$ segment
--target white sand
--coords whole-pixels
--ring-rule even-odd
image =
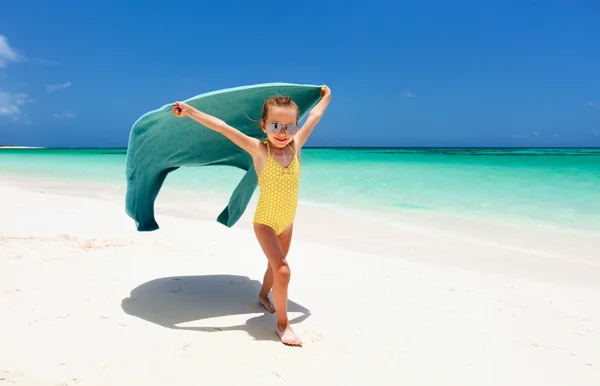
[[[399,219],[396,226],[301,206],[289,259],[291,264],[290,315],[305,347],[292,349],[279,343],[273,331],[275,316],[264,313],[255,301],[266,262],[250,229],[251,211],[231,230],[213,220],[169,217],[163,209],[156,214],[162,229],[151,233],[138,233],[121,203],[3,186],[0,180],[0,385],[263,385],[278,384],[319,385],[600,385],[600,236],[596,234],[503,228],[491,225],[419,217]]]

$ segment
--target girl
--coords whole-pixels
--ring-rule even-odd
[[[286,259],[290,246],[294,221],[298,202],[298,192],[300,176],[300,152],[314,128],[327,108],[331,98],[331,90],[325,85],[321,89],[321,100],[310,112],[302,128],[298,131],[299,108],[290,97],[280,96],[269,98],[264,102],[260,124],[267,137],[265,142],[249,136],[230,126],[222,120],[198,110],[182,102],[176,102],[172,108],[173,113],[179,117],[189,117],[210,129],[221,133],[251,155],[258,178],[260,194],[253,222],[255,234],[262,249],[268,260],[268,264],[258,302],[271,313],[276,312],[277,317],[276,334],[284,344],[302,346],[302,341],[291,328],[287,314],[287,297],[290,278],[290,269]],[[272,288],[274,305],[268,298]]]

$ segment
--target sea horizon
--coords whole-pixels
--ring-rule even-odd
[[[600,149],[600,146],[309,146],[305,145],[303,149]],[[73,150],[80,149],[84,150],[89,149],[115,149],[124,150],[128,149],[128,146],[54,146],[37,146],[15,145],[0,145],[0,149],[34,149]]]

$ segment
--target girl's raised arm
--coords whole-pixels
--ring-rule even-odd
[[[331,99],[331,91],[328,86],[324,85],[321,89],[321,99],[317,105],[311,110],[307,119],[302,127],[295,136],[294,140],[299,148],[303,147],[313,130],[316,125],[320,120],[322,116],[327,108]]]
[[[248,136],[224,122],[224,121],[211,115],[204,113],[189,105],[183,102],[176,102],[172,108],[173,113],[178,117],[187,117],[191,118],[210,129],[220,133],[253,156],[258,152],[260,144],[258,139]]]

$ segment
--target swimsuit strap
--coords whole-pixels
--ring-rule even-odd
[[[267,141],[265,141],[267,147],[268,157],[268,158],[270,157],[274,159],[271,155],[270,150],[270,143],[267,139]],[[288,146],[294,157],[295,157],[295,153],[291,145],[289,143]]]

